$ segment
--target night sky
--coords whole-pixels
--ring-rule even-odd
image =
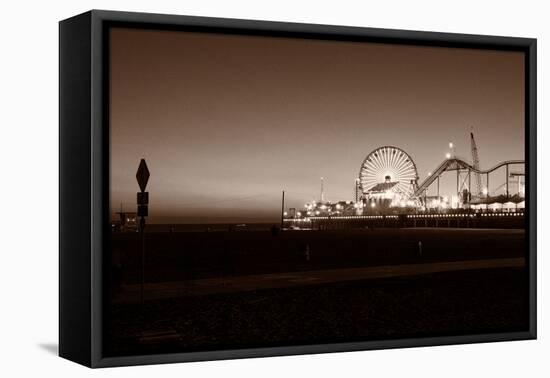
[[[267,222],[276,221],[280,215],[281,190],[287,190],[287,206],[303,207],[304,202],[319,198],[320,177],[325,176],[325,198],[329,200],[353,200],[354,182],[364,157],[378,146],[393,145],[406,150],[416,163],[421,182],[445,157],[450,140],[455,144],[457,155],[471,161],[469,132],[473,126],[483,170],[503,160],[524,158],[524,53],[344,42],[125,29],[112,29],[111,34],[111,211],[135,211],[136,183],[135,175],[140,159],[145,158],[151,172],[148,188],[150,195],[150,223]],[[452,181],[449,177],[442,190],[452,191]]]

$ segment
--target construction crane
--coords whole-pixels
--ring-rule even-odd
[[[473,129],[470,134],[471,138],[471,149],[473,166],[476,170],[480,171],[480,165],[478,151],[473,132]],[[481,180],[480,174],[478,172],[474,172],[476,195],[481,196],[482,193]]]

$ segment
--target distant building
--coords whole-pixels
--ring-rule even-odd
[[[365,191],[363,199],[364,205],[367,212],[376,212],[387,209],[395,205],[396,203],[401,201],[402,194],[398,189],[398,182],[391,182],[390,176],[385,176],[385,182],[377,184]]]
[[[113,232],[136,232],[138,229],[138,218],[136,212],[116,212],[119,216],[119,220],[112,221],[112,228]]]

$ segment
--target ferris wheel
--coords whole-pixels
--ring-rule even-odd
[[[399,148],[391,146],[384,146],[376,149],[369,154],[362,163],[359,174],[359,180],[363,193],[367,192],[380,183],[397,183],[394,190],[407,197],[411,197],[417,184],[418,176],[416,165],[412,159],[406,152]]]

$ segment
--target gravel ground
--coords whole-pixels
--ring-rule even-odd
[[[509,268],[491,270],[442,273],[411,277],[352,282],[296,288],[263,290],[243,293],[221,294],[147,302],[143,308],[138,305],[113,305],[106,317],[107,330],[105,337],[106,354],[110,356],[261,347],[445,335],[454,335],[526,330],[528,325],[527,273],[525,269]]]

